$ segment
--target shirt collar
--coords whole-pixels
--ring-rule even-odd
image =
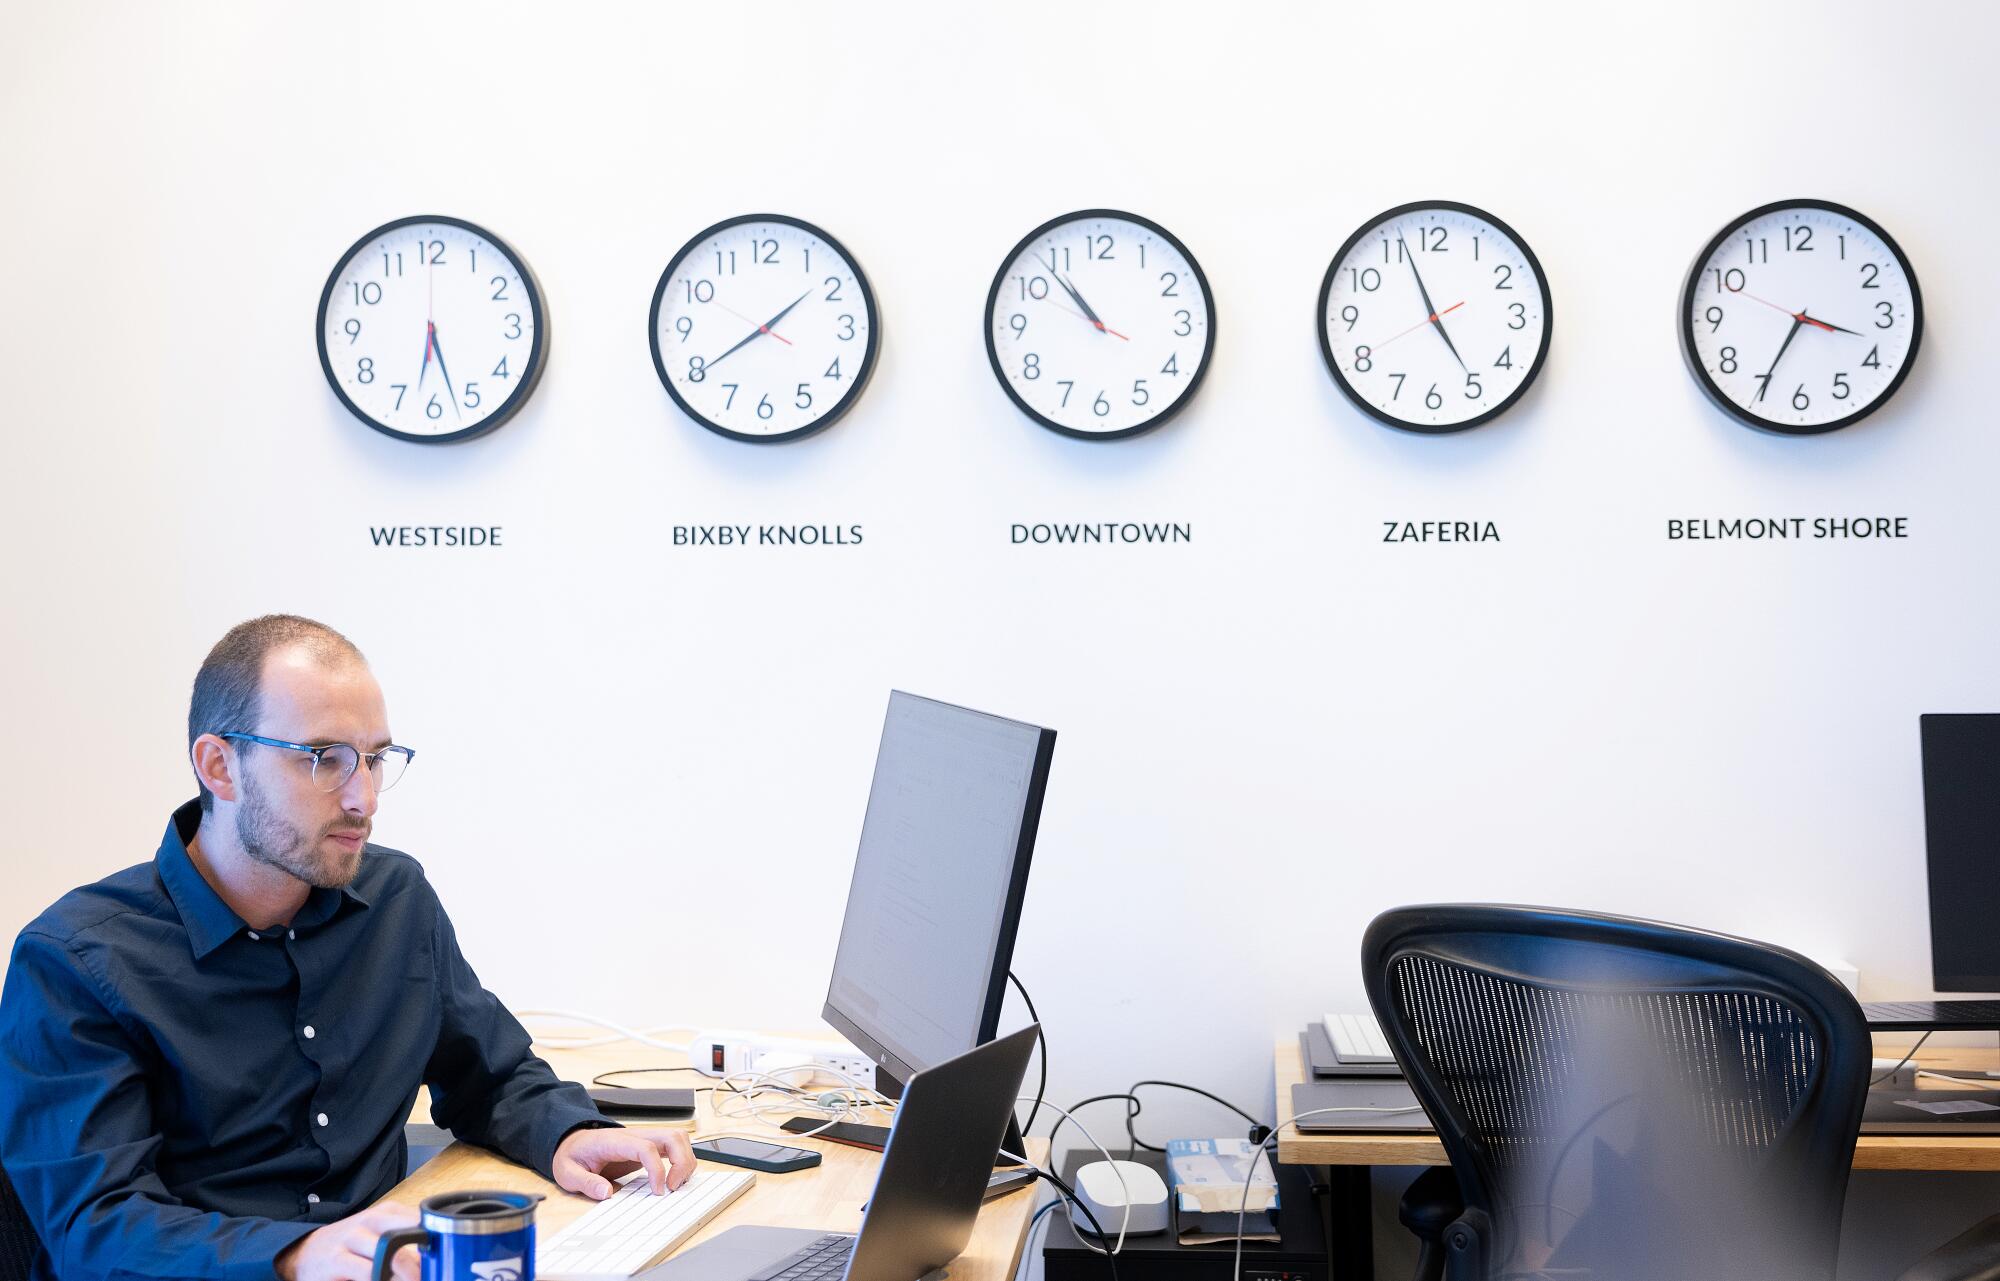
[[[202,815],[198,801],[189,801],[172,813],[155,859],[163,886],[186,927],[193,958],[199,962],[234,934],[248,927],[246,922],[230,908],[204,879],[188,854],[187,846],[196,836]]]
[[[197,800],[188,802],[172,813],[155,860],[161,881],[187,929],[192,956],[199,962],[232,936],[249,928],[246,922],[224,902],[194,864],[186,849],[196,836],[203,813]],[[352,885],[340,890],[315,887],[293,920],[293,927],[316,927],[332,919],[345,899],[365,909],[369,900]]]

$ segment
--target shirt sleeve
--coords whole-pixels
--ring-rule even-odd
[[[434,942],[442,1008],[440,1034],[423,1076],[432,1093],[432,1119],[460,1138],[499,1152],[551,1179],[555,1149],[566,1135],[577,1128],[616,1126],[602,1116],[582,1086],[558,1079],[548,1064],[532,1052],[530,1035],[494,994],[485,990],[459,948],[453,928],[440,903],[437,909]]]
[[[318,1225],[208,1212],[175,1199],[155,1172],[161,1147],[145,1082],[147,1058],[111,1013],[83,961],[59,938],[26,931],[17,939],[0,996],[0,1075],[11,1087],[0,1091],[0,1159],[58,1275],[126,1281],[190,1278],[269,1281],[276,1256]]]

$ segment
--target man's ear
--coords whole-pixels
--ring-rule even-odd
[[[233,803],[238,800],[238,763],[237,754],[230,744],[215,734],[203,734],[196,739],[190,748],[190,759],[198,779],[217,799]]]

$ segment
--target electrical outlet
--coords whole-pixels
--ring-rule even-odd
[[[867,1056],[857,1052],[837,1053],[822,1052],[814,1055],[813,1060],[817,1065],[845,1075],[860,1085],[872,1086],[875,1062]]]

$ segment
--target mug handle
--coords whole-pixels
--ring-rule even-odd
[[[421,1246],[428,1243],[431,1235],[428,1230],[419,1227],[395,1230],[379,1238],[374,1260],[373,1281],[390,1281],[394,1256],[403,1247],[409,1245]]]

